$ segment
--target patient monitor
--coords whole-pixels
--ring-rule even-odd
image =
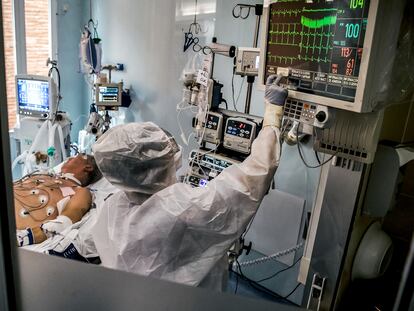
[[[16,75],[16,88],[17,110],[20,116],[31,117],[47,119],[56,112],[57,94],[55,85],[51,77],[32,75]]]
[[[261,84],[265,83],[267,76],[282,73],[287,79],[282,80],[282,84],[290,90],[289,95],[296,107],[319,104],[355,112],[372,112],[377,102],[379,92],[388,81],[390,70],[385,66],[391,63],[395,55],[398,36],[394,31],[400,27],[404,1],[360,0],[325,0],[321,1],[304,0],[300,1],[274,1],[265,8],[264,13],[263,49],[261,51]]]
[[[71,122],[68,115],[63,112],[57,112],[58,101],[59,97],[56,85],[51,77],[32,75],[16,75],[16,94],[17,110],[19,117],[17,124],[11,133],[11,137],[14,141],[16,154],[14,155],[13,168],[19,167],[14,173],[15,178],[19,177],[31,168],[35,167],[31,160],[34,160],[33,155],[37,154],[36,159],[36,167],[45,167],[59,163],[69,155],[70,150],[70,140]]]
[[[119,83],[98,83],[95,85],[96,89],[96,105],[99,110],[117,110],[122,104],[122,98],[123,82]]]
[[[281,85],[290,91],[284,110],[284,118],[301,123],[301,130],[309,134],[315,134],[314,150],[365,163],[371,163],[374,157],[382,121],[382,112],[374,112],[376,107],[384,105],[382,97],[386,91],[391,79],[405,0],[388,1],[378,0],[299,0],[297,1],[269,1],[264,10],[263,29],[260,81],[262,85],[271,74],[283,74]]]

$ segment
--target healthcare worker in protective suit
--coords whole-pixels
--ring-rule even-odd
[[[180,153],[178,145],[171,136],[153,123],[132,123],[114,127],[102,136],[93,147],[96,162],[102,173],[112,184],[122,190],[108,198],[100,212],[92,234],[103,265],[108,267],[185,284],[222,290],[226,283],[228,266],[227,251],[241,235],[255,214],[264,196],[268,190],[278,165],[280,152],[279,139],[279,130],[284,104],[288,91],[277,85],[281,77],[271,76],[267,82],[265,96],[265,111],[263,127],[253,144],[251,154],[243,163],[227,168],[204,188],[195,188],[176,181],[176,171],[180,162]]]

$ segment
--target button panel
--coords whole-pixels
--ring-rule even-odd
[[[317,107],[316,105],[293,99],[289,98],[286,101],[284,109],[284,117],[307,124],[313,125],[314,123]]]

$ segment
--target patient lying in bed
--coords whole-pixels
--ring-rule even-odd
[[[73,224],[81,220],[91,207],[92,201],[92,196],[90,191],[86,186],[97,181],[102,175],[97,167],[93,157],[88,155],[80,155],[71,158],[62,166],[60,174],[51,175],[45,174],[33,174],[22,179],[14,183],[14,195],[15,211],[17,234],[17,242],[19,246],[23,246],[40,243],[44,241],[49,237],[58,234]]]

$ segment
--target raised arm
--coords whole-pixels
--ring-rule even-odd
[[[267,87],[264,127],[254,142],[251,154],[243,163],[227,168],[204,188],[193,188],[187,184],[177,183],[154,194],[141,205],[135,207],[131,204],[117,204],[117,202],[129,202],[122,192],[108,199],[101,214],[95,234],[99,239],[95,240],[102,262],[106,266],[119,268],[137,273],[161,278],[190,285],[199,285],[224,256],[231,245],[241,235],[256,212],[265,194],[269,188],[278,164],[280,151],[279,140],[279,128],[283,104],[288,92],[273,84],[273,79]],[[275,97],[277,101],[275,108]]]

